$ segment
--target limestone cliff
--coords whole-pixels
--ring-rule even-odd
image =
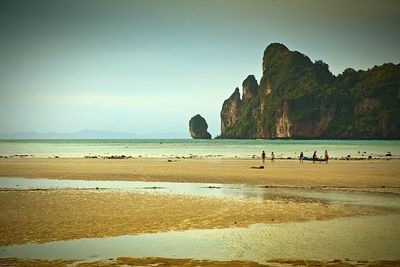
[[[285,102],[282,107],[277,113],[277,116],[275,124],[276,126],[276,138],[290,138],[291,136],[291,122],[288,116],[289,112],[288,111],[288,106],[286,102]]]
[[[189,131],[191,135],[192,138],[197,139],[211,139],[211,134],[207,132],[208,128],[208,125],[205,119],[199,114],[196,115],[190,119],[189,124]]]
[[[257,96],[258,90],[258,83],[254,76],[255,75],[250,75],[243,81],[242,85],[243,95],[243,101],[248,101]]]
[[[356,139],[400,139],[400,64],[384,64],[365,71],[361,70],[346,69],[342,74],[335,76],[329,71],[328,65],[321,61],[312,62],[308,57],[298,51],[290,51],[285,45],[274,43],[268,46],[264,52],[262,65],[263,75],[258,86],[256,78],[250,74],[242,83],[242,97],[237,87],[234,92],[223,104],[221,112],[221,138],[320,138],[343,139],[351,138]]]
[[[238,120],[241,114],[241,106],[242,102],[240,97],[239,88],[236,88],[232,95],[226,100],[224,101],[221,112],[221,131],[224,132],[225,130],[230,128],[234,126]]]

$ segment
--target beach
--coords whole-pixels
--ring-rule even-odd
[[[25,191],[0,191],[0,207],[2,211],[0,217],[0,246],[33,242],[43,243],[49,241],[139,234],[197,229],[204,229],[238,227],[245,227],[257,223],[277,223],[316,220],[326,220],[340,217],[360,215],[377,214],[382,212],[356,208],[344,208],[343,206],[280,200],[274,201],[268,200],[260,201],[253,199],[245,199],[241,200],[226,198],[198,197],[183,195],[171,195],[156,193],[120,192],[111,192],[107,190],[33,190]]]
[[[146,158],[112,159],[57,158],[16,158],[12,159],[0,159],[0,177],[42,178],[57,179],[73,179],[119,181],[147,181],[170,182],[188,182],[232,184],[245,184],[269,186],[298,187],[321,187],[346,188],[360,190],[399,191],[400,183],[400,160],[396,159],[388,160],[331,160],[328,164],[324,162],[320,163],[305,162],[301,163],[297,160],[275,160],[274,164],[267,160],[264,169],[251,169],[263,165],[261,159],[190,159]]]
[[[260,267],[283,266],[336,266],[340,267],[347,266],[398,266],[399,262],[397,261],[349,261],[334,260],[330,261],[302,260],[289,260],[285,259],[272,261],[267,264],[260,264],[256,262],[242,261],[213,261],[205,260],[183,259],[157,258],[158,257],[144,258],[140,258],[118,257],[120,258],[100,261],[86,262],[75,260],[29,260],[15,259],[15,258],[0,260],[0,266],[21,266],[25,267],[42,266],[71,266],[88,267],[119,266],[146,266],[150,267],[155,266],[192,266],[211,267],[215,266],[238,267]]]
[[[299,223],[333,221],[342,218],[377,217],[394,212],[389,208],[344,204],[304,197],[287,198],[283,194],[276,197],[256,197],[250,193],[242,197],[165,193],[152,185],[148,191],[109,189],[102,188],[101,182],[135,181],[154,182],[198,183],[208,190],[221,191],[219,185],[237,186],[239,191],[245,185],[258,190],[266,189],[317,190],[320,194],[337,192],[367,192],[396,198],[400,191],[400,161],[396,159],[388,160],[332,160],[327,163],[300,162],[296,160],[278,159],[273,163],[268,160],[263,164],[260,159],[244,159],[226,158],[220,159],[142,158],[109,159],[95,158],[2,158],[0,162],[0,177],[37,179],[78,180],[98,181],[100,185],[89,188],[25,188],[17,185],[12,188],[2,188],[0,192],[0,247],[22,244],[46,244],[63,240],[82,240],[86,238],[103,238],[123,236],[136,236],[197,230],[220,229],[246,229],[254,225],[288,225]],[[325,260],[267,258],[263,260],[233,256],[234,260],[203,260],[181,257],[122,257],[126,254],[112,259],[90,260],[81,263],[74,259],[54,260],[50,258],[24,259],[9,257],[0,257],[0,265],[31,266],[66,266],[72,263],[78,266],[140,265],[147,266],[162,264],[169,266],[245,266],[296,265],[313,266],[317,265],[346,266],[360,265],[395,266],[400,262],[396,259],[336,259],[330,258]],[[235,252],[238,240],[232,240],[231,249]],[[264,169],[253,168],[263,165]]]

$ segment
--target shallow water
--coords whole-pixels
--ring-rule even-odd
[[[148,182],[62,180],[43,179],[0,178],[0,188],[36,189],[65,189],[69,188],[92,189],[98,187],[102,190],[135,190],[147,192],[161,192],[171,194],[184,194],[217,197],[272,199],[295,201],[316,201],[356,206],[384,208],[388,211],[387,215],[350,217],[324,221],[315,221],[274,224],[256,224],[246,228],[194,230],[102,238],[93,238],[65,241],[58,241],[41,244],[31,243],[19,245],[0,247],[0,257],[10,257],[52,259],[70,259],[93,260],[113,258],[122,256],[135,257],[189,258],[215,260],[246,260],[264,263],[269,260],[278,258],[328,260],[349,258],[353,260],[395,260],[400,258],[400,196],[395,194],[352,192],[322,189],[278,188],[267,188],[252,186],[191,183],[170,183]]]
[[[59,180],[57,179],[37,179],[15,178],[0,177],[0,188],[27,189],[87,189],[112,190],[132,190],[144,192],[155,192],[171,194],[180,194],[213,197],[254,198],[261,200],[272,200],[279,199],[295,201],[302,201],[321,202],[333,204],[355,205],[360,206],[400,210],[399,196],[392,194],[342,191],[341,190],[317,189],[267,187],[235,184],[191,183],[165,182],[118,181]]]
[[[0,248],[0,257],[11,257],[53,259],[71,259],[92,260],[114,258],[121,256],[138,257],[192,258],[197,259],[220,260],[248,260],[262,263],[275,258],[327,260],[349,258],[353,260],[391,260],[398,259],[400,254],[400,215],[388,215],[386,216],[373,216],[344,218],[327,221],[316,221],[266,225],[258,224],[245,228],[197,230],[151,234],[144,234],[133,236],[123,236],[104,238],[94,238],[64,241],[59,241],[42,244],[31,243],[23,245],[17,245]]]
[[[198,156],[201,157],[251,157],[254,155],[259,156],[264,149],[267,153],[268,157],[273,150],[276,157],[288,157],[297,158],[302,150],[306,156],[312,156],[313,152],[317,151],[320,156],[327,149],[331,157],[345,157],[350,154],[353,157],[362,157],[366,158],[369,156],[380,158],[384,158],[389,151],[393,157],[400,157],[400,141],[396,140],[389,141],[387,140],[220,140],[204,140],[182,139],[177,140],[169,139],[158,139],[114,140],[110,139],[98,140],[75,140],[67,139],[65,140],[0,140],[0,156],[21,155],[33,155],[36,157],[53,157],[56,155],[63,157],[105,156],[118,155],[152,157]]]

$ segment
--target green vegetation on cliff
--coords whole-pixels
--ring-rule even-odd
[[[263,74],[258,89],[253,89],[258,83],[251,74],[243,83],[243,97],[237,96],[238,91],[224,102],[221,114],[221,138],[321,138],[344,139],[348,138],[357,139],[399,139],[400,135],[400,64],[386,64],[364,71],[356,71],[349,68],[336,77],[330,72],[327,64],[320,60],[313,63],[308,57],[296,51],[291,51],[281,44],[275,43],[268,46],[263,56]],[[250,83],[253,88],[248,88]]]

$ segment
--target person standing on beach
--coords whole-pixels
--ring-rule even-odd
[[[271,162],[274,163],[274,161],[275,157],[274,152],[271,152]]]
[[[328,163],[329,157],[327,150],[325,150],[325,159],[326,163]]]
[[[299,158],[299,160],[302,164],[303,160],[304,154],[305,153],[301,152]]]
[[[315,163],[316,158],[317,160],[317,155],[315,150],[312,157],[313,159],[313,163]]]
[[[265,162],[265,157],[266,155],[264,150],[262,153],[262,159],[263,165]]]

